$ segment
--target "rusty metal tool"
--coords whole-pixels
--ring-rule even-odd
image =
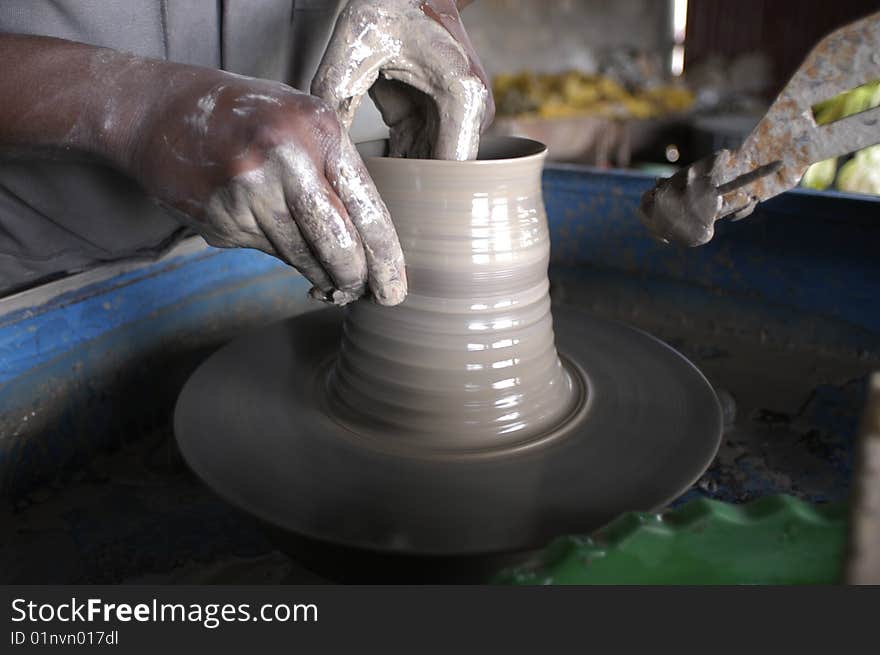
[[[724,149],[662,180],[642,197],[640,211],[641,219],[655,237],[664,242],[674,241],[689,246],[703,245],[713,238],[715,221],[727,217],[737,221],[751,214],[757,204],[796,186],[810,164],[849,153],[880,142],[880,106],[818,126],[812,110],[815,105],[861,85],[880,79],[880,13],[875,13],[835,31],[819,42],[739,149],[733,151]]]

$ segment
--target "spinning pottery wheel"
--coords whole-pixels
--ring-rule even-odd
[[[203,363],[183,388],[175,413],[175,430],[182,454],[194,471],[222,497],[277,528],[328,544],[395,555],[456,556],[518,551],[538,547],[557,534],[590,532],[623,511],[657,509],[681,493],[701,475],[718,449],[722,426],[721,411],[711,386],[693,365],[671,348],[643,332],[570,309],[550,308],[547,277],[549,238],[539,184],[545,147],[528,140],[507,138],[485,143],[478,161],[462,162],[366,157],[367,165],[393,217],[406,257],[411,293],[401,306],[386,309],[362,300],[344,311],[330,308],[297,316],[234,340]]]

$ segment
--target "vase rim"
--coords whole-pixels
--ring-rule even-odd
[[[477,159],[471,160],[449,160],[414,158],[400,158],[387,156],[389,139],[380,139],[361,142],[355,145],[363,158],[371,160],[410,162],[440,166],[482,166],[516,162],[520,163],[535,159],[543,160],[547,153],[547,145],[529,138],[510,136],[492,136],[481,139],[480,147]]]

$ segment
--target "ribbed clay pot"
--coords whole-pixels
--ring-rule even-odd
[[[353,431],[387,443],[444,451],[468,451],[501,448],[532,441],[555,430],[576,408],[582,395],[579,384],[561,362],[555,348],[547,276],[550,242],[541,189],[541,172],[547,148],[527,139],[505,138],[485,143],[477,161],[416,160],[369,156],[380,144],[367,144],[362,150],[368,168],[392,216],[405,255],[409,285],[408,298],[393,309],[362,300],[348,307],[340,353],[328,379],[330,413]]]

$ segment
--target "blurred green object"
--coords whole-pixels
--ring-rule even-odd
[[[842,191],[880,195],[880,145],[869,147],[857,152],[853,158],[845,163],[841,168],[837,180],[837,188]]]
[[[833,183],[838,190],[859,193],[880,195],[880,151],[877,146],[872,146],[856,153],[854,157],[842,165],[838,172],[836,160],[832,159],[815,163],[808,168],[801,181],[801,186],[818,190],[828,189]],[[813,114],[817,125],[826,124],[880,105],[880,79],[843,93],[813,106]]]
[[[660,177],[670,177],[676,173],[680,168],[672,164],[654,163],[642,163],[634,166],[633,169]]]
[[[500,573],[492,582],[519,585],[575,584],[833,584],[841,580],[847,529],[847,512],[844,504],[812,505],[790,496],[767,496],[743,506],[705,499],[695,500],[664,514],[626,513],[589,537],[563,537],[554,541],[532,562]]]
[[[801,184],[804,187],[816,190],[824,190],[830,187],[834,182],[837,172],[837,158],[833,158],[812,164],[807,170],[802,179]]]
[[[861,112],[876,106],[880,105],[880,79],[866,84],[840,94],[828,100],[815,104],[812,109],[816,124],[820,125],[832,122],[847,116]]]

